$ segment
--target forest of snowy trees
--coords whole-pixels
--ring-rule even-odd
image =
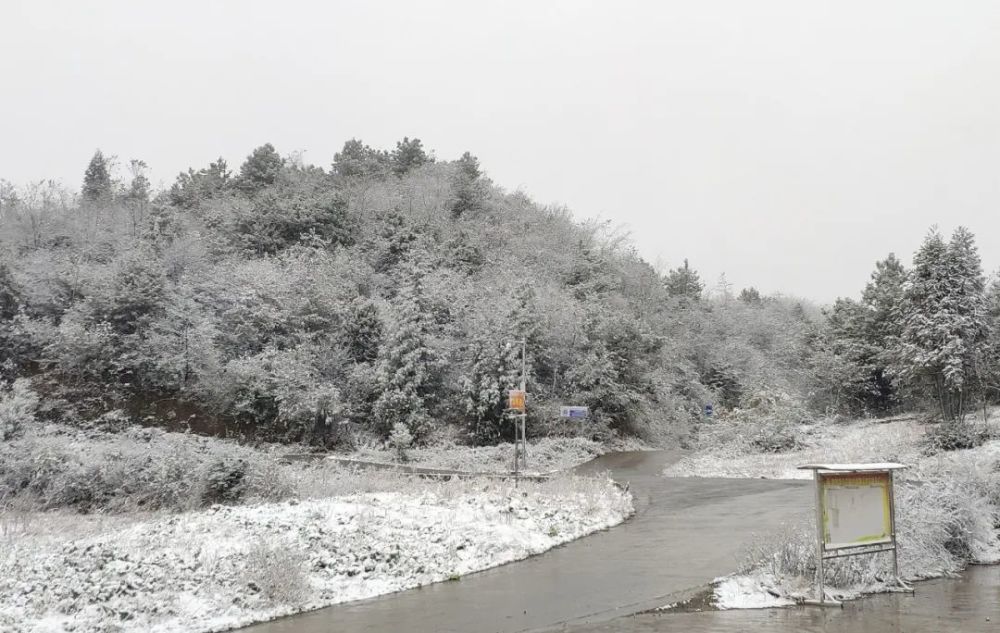
[[[1000,397],[1000,290],[984,276],[971,232],[961,227],[948,239],[932,229],[908,268],[892,254],[878,263],[859,299],[841,299],[825,312],[801,301],[706,283],[689,263],[661,274],[637,255],[625,236],[603,223],[575,221],[566,209],[539,204],[494,184],[469,152],[453,161],[436,160],[417,139],[405,138],[390,152],[349,140],[326,169],[262,145],[234,170],[222,159],[180,174],[167,190],[153,191],[142,160],[122,165],[97,151],[86,169],[79,194],[50,183],[0,184],[0,378],[6,398],[37,398],[40,417],[73,425],[113,427],[139,423],[330,445],[349,441],[360,430],[383,438],[403,427],[416,442],[431,442],[441,433],[482,445],[509,437],[503,394],[519,381],[521,339],[527,347],[529,435],[584,433],[601,440],[614,432],[654,439],[689,428],[710,401],[722,416],[740,409],[809,418],[835,414],[870,415],[918,408],[958,425],[968,413]],[[589,424],[568,426],[556,416],[564,403],[591,407]]]

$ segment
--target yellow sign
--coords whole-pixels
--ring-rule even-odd
[[[508,395],[508,409],[524,412],[525,410],[525,406],[526,392],[522,390],[509,390]]]
[[[819,473],[823,546],[825,550],[830,550],[892,542],[891,481],[889,472],[862,472],[858,473]]]

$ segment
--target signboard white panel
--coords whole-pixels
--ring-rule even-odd
[[[829,550],[892,542],[893,534],[890,490],[890,475],[886,472],[864,473],[820,473],[822,512],[823,548]]]

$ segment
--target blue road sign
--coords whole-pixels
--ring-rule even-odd
[[[714,411],[713,406],[711,403],[707,403],[704,406],[705,417],[710,417],[712,416]]]
[[[560,408],[560,417],[564,417],[578,419],[588,417],[589,413],[588,407],[582,406],[564,406]]]

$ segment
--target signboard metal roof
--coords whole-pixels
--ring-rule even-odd
[[[904,464],[889,462],[884,463],[838,463],[812,464],[799,466],[798,469],[809,470],[818,470],[836,472],[858,472],[888,470],[893,470],[907,468]]]

